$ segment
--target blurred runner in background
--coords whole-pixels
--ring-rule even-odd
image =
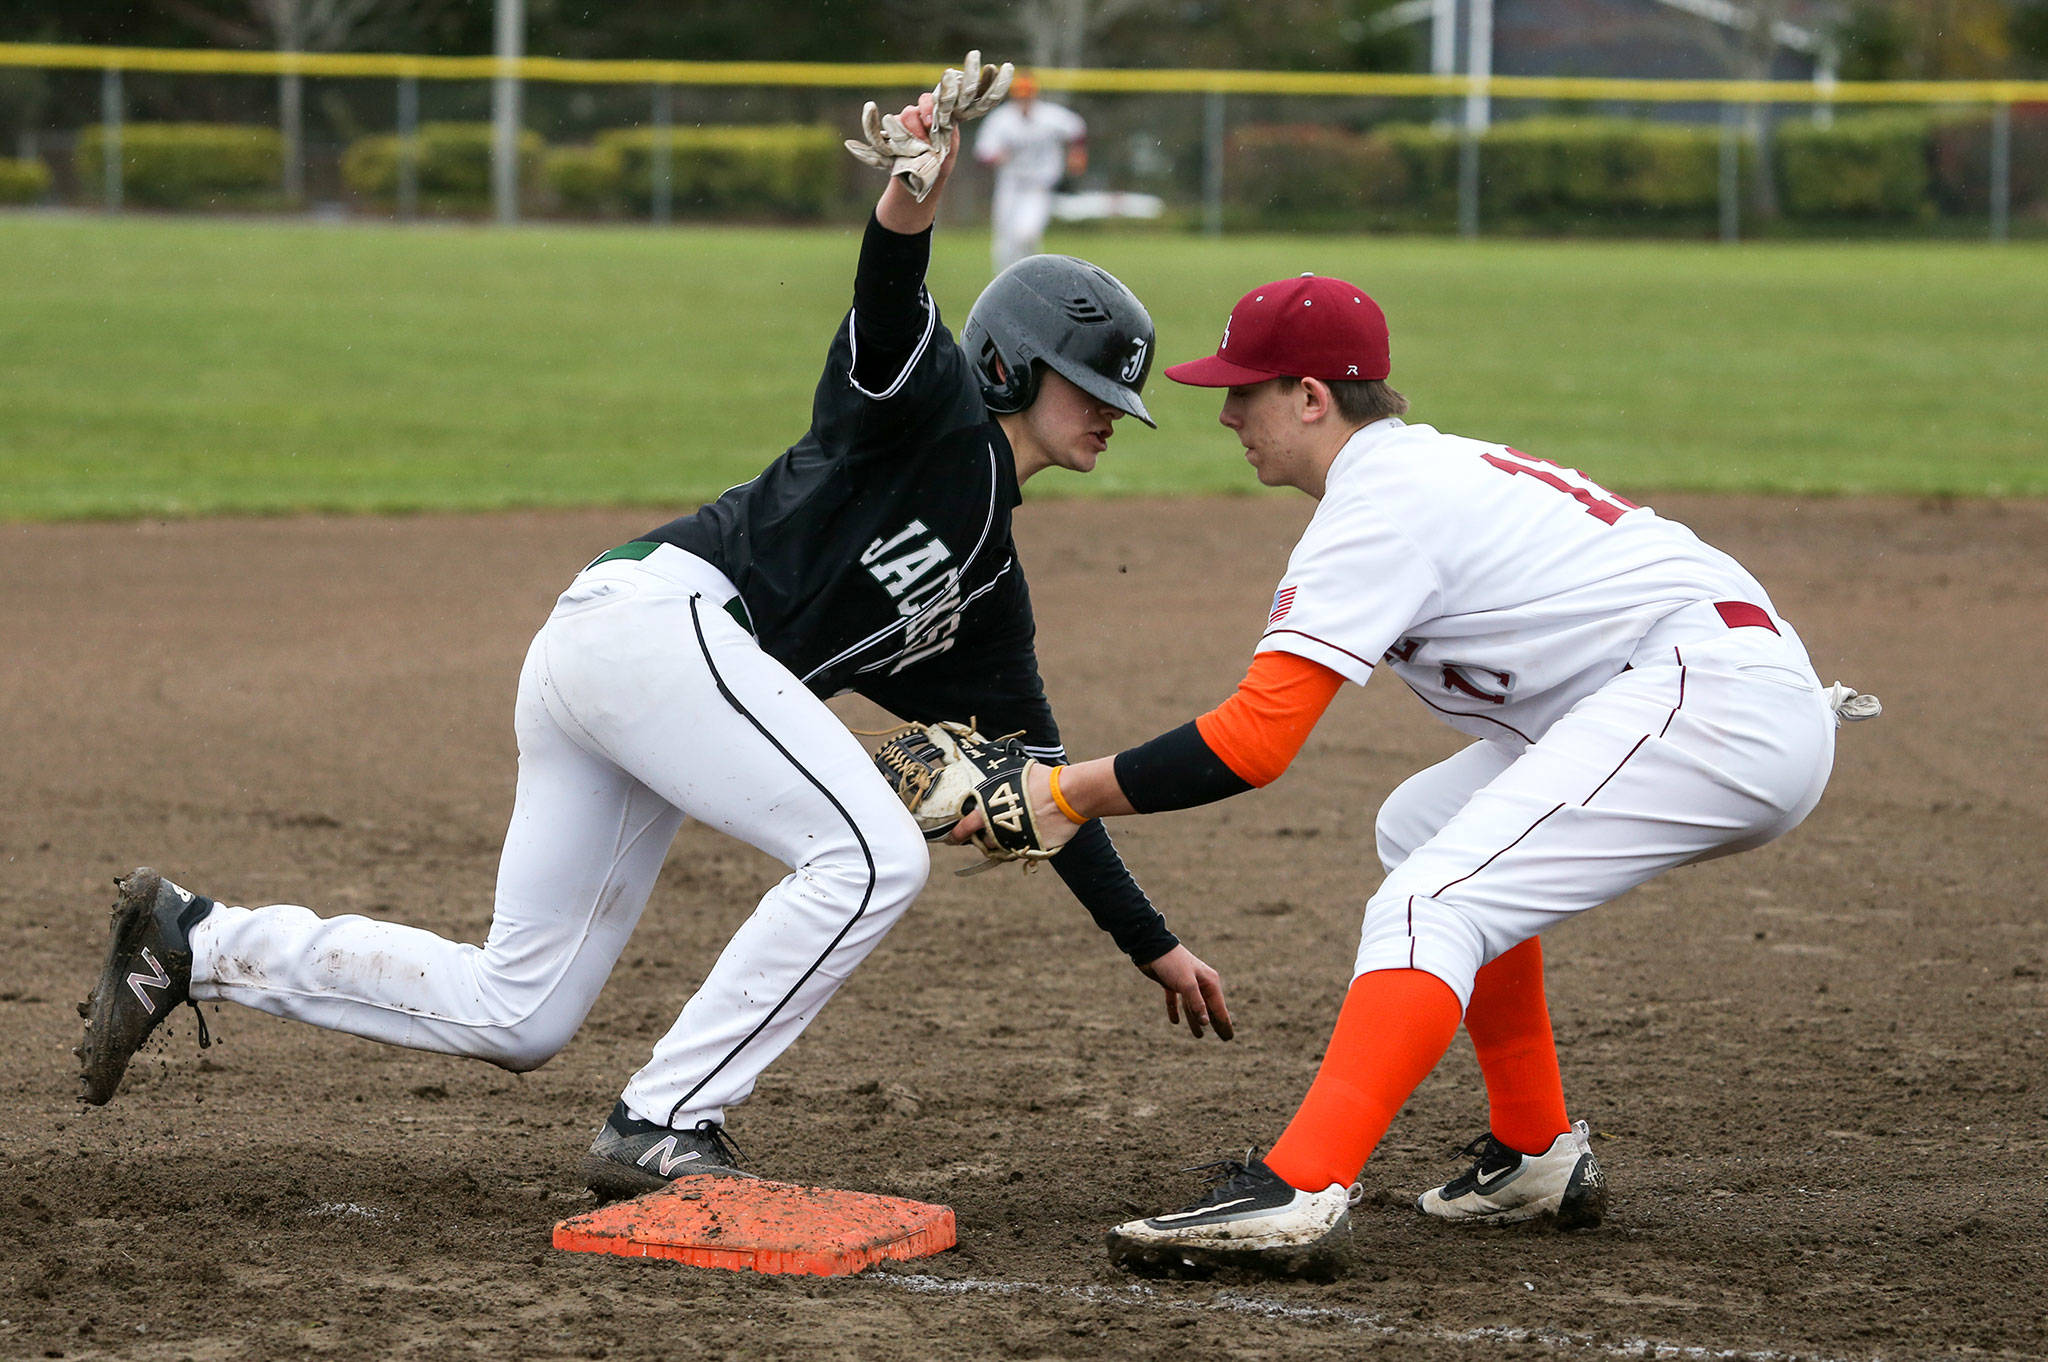
[[[1082,174],[1087,163],[1085,121],[1072,110],[1038,99],[1038,82],[1028,73],[1019,73],[1011,86],[1009,101],[989,114],[974,145],[977,159],[996,168],[991,212],[993,269],[998,273],[1022,258],[1039,253],[1042,237],[1053,207],[1054,190],[1063,178]]]

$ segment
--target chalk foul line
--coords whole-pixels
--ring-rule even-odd
[[[1143,1307],[1181,1313],[1215,1312],[1296,1321],[1342,1324],[1391,1339],[1459,1344],[1505,1343],[1538,1346],[1560,1353],[1635,1359],[1672,1359],[1676,1362],[1851,1362],[1826,1355],[1765,1349],[1722,1348],[1634,1338],[1610,1342],[1571,1332],[1509,1326],[1439,1327],[1407,1321],[1397,1323],[1369,1311],[1337,1306],[1304,1305],[1225,1288],[1201,1300],[1180,1298],[1139,1282],[1125,1286],[1063,1285],[1040,1282],[942,1278],[926,1274],[885,1272],[863,1275],[859,1281],[893,1286],[916,1294],[939,1295],[1044,1296],[1118,1308]],[[1872,1355],[1856,1362],[1882,1362]]]

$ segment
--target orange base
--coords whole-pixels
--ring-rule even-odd
[[[886,1196],[742,1178],[717,1176],[688,1178],[635,1199],[605,1206],[556,1224],[552,1244],[560,1250],[674,1259],[700,1267],[782,1274],[845,1275],[885,1259],[916,1259],[946,1250],[956,1243],[955,1218],[950,1208]]]

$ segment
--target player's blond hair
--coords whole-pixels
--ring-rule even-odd
[[[1383,380],[1335,380],[1326,382],[1333,395],[1338,413],[1346,420],[1363,424],[1389,417],[1404,415],[1409,409],[1409,400]]]

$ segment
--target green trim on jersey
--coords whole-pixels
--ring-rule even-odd
[[[645,559],[661,545],[653,541],[634,541],[607,551],[593,560],[591,566],[610,561],[625,559],[636,560]]]

